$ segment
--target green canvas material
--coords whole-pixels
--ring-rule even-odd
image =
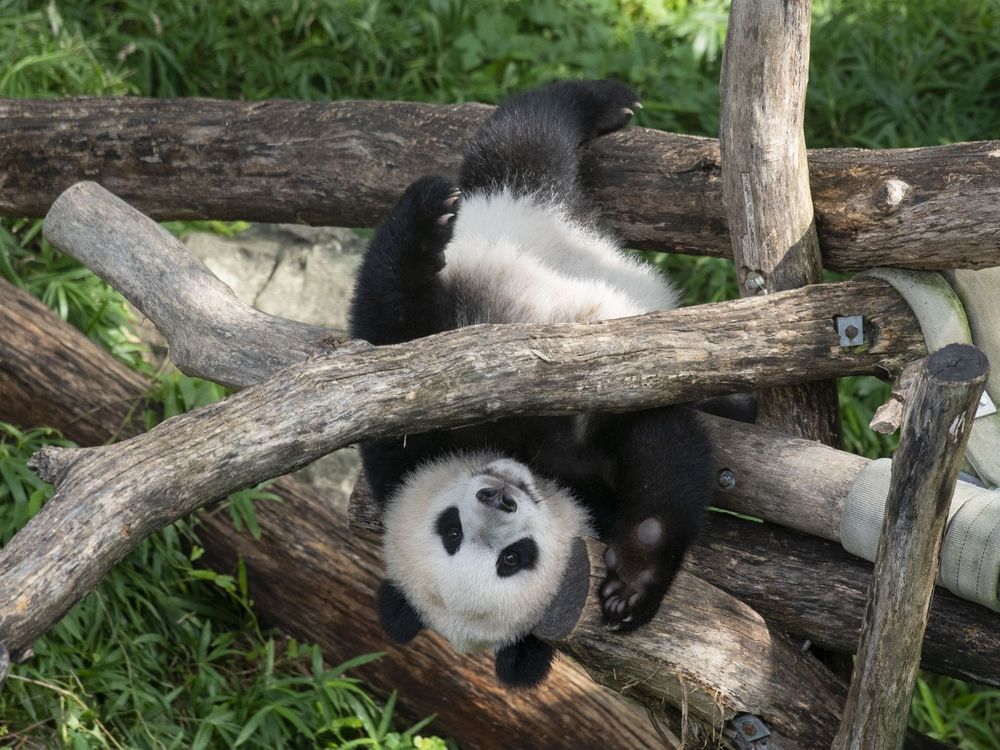
[[[1000,492],[958,481],[951,505],[942,548],[938,582],[954,594],[999,611],[998,586],[1000,579]],[[884,517],[890,483],[892,463],[890,459],[882,458],[871,462],[856,478],[846,498],[840,532],[841,542],[846,550],[867,560],[874,561]]]
[[[955,290],[941,273],[882,268],[873,270],[865,274],[887,281],[901,294],[913,310],[919,322],[929,352],[933,352],[950,343],[974,344],[984,351],[991,364],[991,371],[986,390],[994,404],[1000,404],[1000,267],[976,271],[964,270],[949,272],[949,277],[955,285]],[[1000,487],[1000,412],[975,419],[965,457],[966,468],[992,488]]]

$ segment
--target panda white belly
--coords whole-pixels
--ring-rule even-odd
[[[486,323],[582,323],[630,316],[677,306],[677,293],[654,268],[620,252],[618,244],[603,233],[573,220],[569,212],[557,203],[537,197],[515,197],[507,192],[471,196],[464,201],[455,222],[453,238],[445,250],[446,265],[440,276],[455,300],[458,326]]]

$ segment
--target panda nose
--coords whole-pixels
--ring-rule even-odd
[[[517,507],[517,503],[508,493],[505,487],[484,487],[477,492],[476,496],[478,500],[489,507],[508,513],[512,513],[516,511]]]

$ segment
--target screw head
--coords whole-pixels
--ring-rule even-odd
[[[718,477],[718,484],[723,489],[732,489],[736,484],[736,478],[734,473],[730,469],[725,469],[720,471]]]
[[[752,271],[746,275],[743,284],[744,288],[748,293],[753,294],[759,292],[765,285],[766,281],[764,277],[760,272]]]
[[[844,333],[849,339],[853,339],[857,336],[859,331],[857,327],[852,325],[848,325],[845,330]]]

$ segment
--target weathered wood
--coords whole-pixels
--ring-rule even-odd
[[[952,344],[930,355],[917,376],[904,417],[899,446],[894,457],[889,494],[851,685],[843,719],[833,746],[836,750],[861,747],[894,749],[902,745],[938,563],[948,510],[974,417],[990,368],[984,354],[973,346]]]
[[[562,732],[566,708],[560,707],[557,719],[545,719],[550,699],[562,706],[577,705],[575,676],[567,675],[568,684],[558,682],[570,663],[560,659],[546,691],[525,697],[524,712],[516,694],[501,698],[490,692],[494,683],[489,659],[470,661],[450,654],[450,648],[431,636],[414,649],[396,651],[384,642],[364,599],[372,591],[365,578],[382,569],[370,560],[377,548],[344,530],[344,521],[324,499],[283,478],[269,488],[285,498],[284,504],[259,503],[256,511],[264,536],[259,542],[233,532],[226,514],[215,512],[202,518],[199,534],[209,563],[230,570],[238,556],[247,564],[253,598],[264,618],[297,637],[319,644],[333,662],[360,652],[389,648],[390,656],[365,671],[365,679],[387,690],[399,687],[414,716],[439,711],[442,730],[460,740],[479,736],[488,748],[497,732],[510,730],[510,723],[492,721],[494,700],[506,701],[524,718],[516,724],[546,742],[548,729]],[[707,532],[693,550],[687,569],[750,604],[781,630],[812,639],[816,644],[843,650],[853,649],[860,627],[870,566],[829,543],[764,524],[755,524],[712,513]],[[1000,617],[940,591],[934,599],[922,654],[924,668],[1000,687]],[[815,446],[824,453],[805,456],[824,466],[833,449],[713,418],[713,434],[735,454],[741,445],[761,457],[756,476],[737,470],[738,486],[767,486],[759,480],[803,463],[783,457],[798,454],[802,445]],[[46,310],[38,312],[67,344],[59,357],[49,360],[51,377],[38,385],[36,414],[58,416],[60,398],[92,399],[88,392],[101,390],[100,381],[68,380],[67,375],[94,356],[95,345]],[[615,707],[610,718],[600,708],[594,710],[623,747],[643,746],[651,729],[636,725],[628,711]],[[421,686],[412,690],[402,687],[418,674]],[[775,472],[766,465],[765,455],[776,456]],[[541,727],[534,729],[534,705],[538,705]],[[462,692],[457,699],[447,691],[454,682]],[[601,696],[585,690],[588,699],[603,705]],[[670,714],[675,733],[680,736],[679,718]],[[108,374],[128,369],[113,361]],[[462,699],[464,693],[483,697],[481,702]],[[69,381],[71,390],[60,395],[59,384]],[[760,442],[748,442],[754,432],[765,436]],[[80,440],[71,424],[66,435]],[[0,382],[16,375],[0,372]],[[571,696],[567,704],[558,700],[559,695]],[[776,484],[775,493],[789,492]],[[431,693],[424,685],[439,686]],[[591,726],[582,718],[580,728]]]
[[[723,58],[721,82],[720,141],[723,202],[726,209],[739,285],[743,296],[772,293],[821,282],[822,266],[811,197],[803,127],[804,107],[808,77],[811,0],[734,0],[731,7]],[[835,380],[762,390],[758,395],[758,423],[778,428],[785,432],[836,446],[842,441]]]
[[[83,444],[99,444],[117,438],[129,437],[143,430],[144,399],[149,386],[146,379],[119,363],[99,346],[82,347],[71,368],[63,366],[66,350],[78,346],[81,336],[75,329],[64,323],[31,295],[0,279],[0,402],[5,421],[25,426],[47,425],[78,436]]]
[[[752,516],[825,539],[839,542],[841,518],[846,497],[858,473],[869,463],[868,459],[834,449],[817,442],[788,436],[776,431],[707,415],[703,420],[711,432],[719,473],[714,502],[716,507]]]
[[[787,632],[824,648],[846,653],[855,652],[864,614],[867,588],[872,576],[872,564],[846,552],[840,545],[770,524],[742,520],[723,513],[712,513],[700,542],[693,547],[686,564],[687,569],[750,605],[770,622]],[[921,652],[921,664],[924,669],[1000,688],[1000,618],[991,610],[956,597],[938,586],[935,590]]]
[[[633,409],[727,391],[745,391],[763,383],[868,371],[912,357],[923,345],[901,300],[880,281],[811,287],[783,294],[795,296],[786,319],[761,314],[761,308],[778,306],[781,295],[678,310],[587,326],[487,326],[464,328],[403,345],[373,348],[356,341],[288,368],[279,375],[211,406],[168,420],[150,432],[114,446],[86,450],[44,449],[33,460],[42,477],[58,486],[56,497],[0,553],[0,640],[15,648],[42,633],[143,537],[213,499],[299,467],[339,447],[362,440],[521,414]],[[829,312],[857,294],[883,303],[883,338],[864,353],[846,352],[833,343]],[[768,341],[782,354],[762,358],[760,341]],[[890,353],[904,340],[903,353]]]
[[[367,439],[528,413],[552,414],[586,410],[629,410],[718,393],[750,390],[761,385],[894,369],[922,353],[924,345],[913,315],[900,296],[881,280],[861,280],[584,326],[478,326],[445,333],[403,345],[375,348],[356,342],[321,353],[224,402],[169,420],[149,433],[112,447],[76,451],[45,449],[33,461],[42,476],[58,485],[57,497],[0,552],[0,640],[15,648],[41,634],[144,536],[213,499],[299,467],[339,447]],[[256,378],[264,377],[282,354],[263,347],[252,336],[237,339],[242,318],[255,314],[208,283],[199,285],[198,315],[232,321],[232,338],[217,339],[219,362],[232,356],[230,350],[261,351],[261,356],[239,361]],[[172,322],[191,320],[191,310],[179,301],[187,278],[178,272],[150,278],[126,255],[112,255],[105,271],[113,282],[132,273],[128,287],[138,295],[150,294],[163,304],[157,324],[179,336]],[[842,349],[830,324],[832,312],[862,303],[876,333],[870,346]]]
[[[171,360],[188,375],[206,377],[226,385],[243,386],[261,380],[263,372],[272,372],[307,357],[319,339],[330,333],[326,329],[265,314],[244,303],[172,234],[94,182],[81,182],[64,191],[51,207],[42,226],[45,238],[87,266],[114,287],[156,324],[169,343]]]
[[[92,178],[159,220],[174,218],[244,219],[371,227],[381,219],[411,180],[425,173],[455,174],[464,141],[493,109],[480,105],[447,106],[384,102],[246,102],[199,99],[156,100],[131,97],[0,101],[0,215],[42,217],[60,192],[76,181]],[[862,270],[881,265],[927,269],[988,267],[1000,264],[1000,141],[926,148],[889,150],[827,149],[809,151],[809,169],[825,268]],[[607,219],[630,246],[727,257],[732,253],[722,201],[718,141],[636,128],[595,141],[584,169]]]

